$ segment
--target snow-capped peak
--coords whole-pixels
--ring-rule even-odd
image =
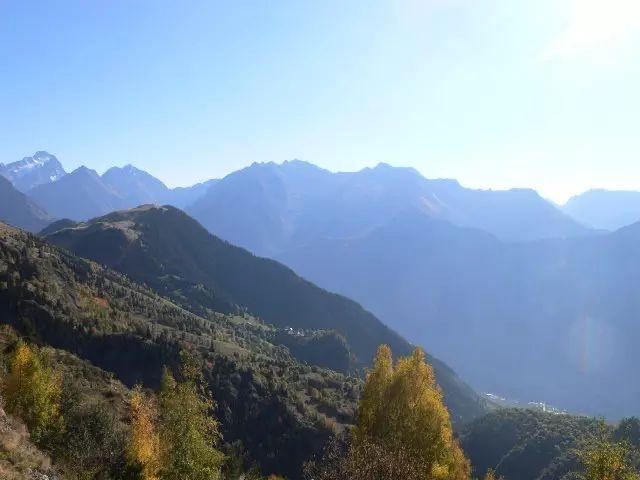
[[[45,151],[39,151],[30,157],[25,157],[21,160],[0,167],[0,173],[12,182],[17,189],[25,192],[39,185],[56,181],[63,177],[66,173],[63,167],[55,156]]]

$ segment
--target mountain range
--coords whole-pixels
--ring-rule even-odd
[[[98,214],[124,208],[125,204],[124,199],[109,185],[104,182],[97,172],[86,167],[80,167],[55,182],[42,184],[28,191],[28,195],[41,205],[53,216],[57,218],[84,219],[92,217]]]
[[[620,382],[621,375],[633,376],[629,362],[639,332],[632,321],[640,312],[635,297],[638,225],[607,232],[635,220],[634,192],[588,192],[559,207],[526,188],[501,191],[467,189],[454,180],[427,179],[413,169],[381,165],[356,172],[333,173],[305,162],[257,163],[221,178],[186,188],[170,189],[147,173],[130,166],[110,169],[102,175],[84,167],[47,182],[38,170],[55,167],[54,157],[38,153],[39,162],[2,167],[31,188],[24,195],[12,188],[13,203],[40,221],[10,219],[11,208],[0,217],[14,224],[34,230],[54,217],[71,219],[53,224],[42,232],[51,241],[120,270],[189,308],[232,312],[242,308],[279,326],[303,329],[312,327],[339,332],[322,338],[339,353],[335,364],[325,366],[343,371],[365,364],[384,331],[364,329],[362,325],[390,326],[388,341],[404,352],[409,346],[395,331],[447,362],[477,389],[524,401],[545,401],[573,411],[617,417],[635,413],[634,399],[640,391],[638,381]],[[176,205],[184,210],[215,236],[209,236],[193,219],[167,206],[161,215],[151,207],[110,214],[141,203]],[[232,244],[286,264],[296,272],[250,254]],[[354,299],[365,307],[316,288],[296,273],[325,289]],[[260,279],[253,292],[247,285],[247,278]],[[305,355],[318,356],[305,346]],[[600,385],[617,394],[606,395]],[[297,318],[300,308],[310,311]]]
[[[40,151],[30,157],[5,165],[0,164],[0,175],[10,181],[16,189],[23,193],[51,218],[67,218],[79,221],[106,214],[114,210],[130,208],[146,203],[169,204],[182,208],[196,201],[215,180],[210,180],[188,187],[169,188],[162,182],[148,173],[131,165],[110,168],[100,176],[95,170],[82,166],[68,173],[64,169],[56,157],[46,152]],[[29,228],[27,223],[16,223],[17,226]],[[10,222],[9,217],[0,217]]]
[[[413,208],[430,217],[443,219],[460,226],[476,227],[490,232],[505,241],[522,241],[593,234],[597,231],[617,229],[640,220],[640,192],[592,190],[571,198],[565,205],[556,206],[528,188],[496,191],[465,189],[455,180],[425,178],[413,169],[393,167],[383,164],[356,172],[333,173],[297,159],[282,163],[255,164],[219,179],[212,179],[187,187],[168,188],[162,181],[131,165],[110,168],[102,175],[86,167],[81,167],[68,174],[55,156],[40,150],[34,155],[6,165],[0,163],[0,175],[8,179],[16,189],[26,194],[53,217],[84,220],[105,214],[115,208],[130,208],[147,203],[172,205],[189,211],[210,230],[257,253],[272,255],[320,236],[348,237],[384,224],[397,213]],[[235,235],[236,212],[249,223],[245,237]],[[240,193],[246,187],[254,191],[247,199]]]
[[[398,168],[383,164],[357,172],[333,173],[302,161],[290,161],[279,165],[274,163],[256,164],[228,175],[215,184],[187,210],[208,229],[235,244],[243,246],[260,255],[274,255],[319,238],[346,238],[357,237],[387,223],[398,215],[411,210],[421,213],[425,217],[446,220],[456,225],[481,228],[507,241],[525,241],[546,238],[588,235],[592,232],[569,217],[532,190],[517,189],[506,191],[473,190],[462,187],[456,180],[428,180],[411,168]]]

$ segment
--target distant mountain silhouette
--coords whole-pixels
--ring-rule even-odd
[[[112,167],[102,175],[101,179],[122,197],[126,208],[131,208],[145,204],[154,204],[158,205],[167,204],[180,208],[190,205],[206,193],[210,185],[214,184],[218,180],[209,180],[190,186],[170,189],[161,181],[147,172],[130,165],[123,167]]]
[[[169,188],[154,176],[131,165],[110,168],[101,176],[86,167],[81,167],[67,175],[55,156],[38,151],[34,156],[0,167],[0,173],[9,179],[15,187],[26,192],[55,217],[85,220],[116,209],[131,208],[141,204],[167,204],[186,209],[208,229],[223,238],[261,255],[274,255],[319,238],[344,238],[360,235],[385,224],[400,213],[411,210],[421,211],[426,216],[447,220],[457,225],[481,228],[509,242],[585,235],[592,232],[566,215],[532,190],[518,189],[505,191],[473,190],[462,187],[456,180],[428,180],[411,168],[399,168],[383,164],[357,172],[333,173],[302,161],[259,164],[234,172],[221,180],[210,180],[188,187]]]
[[[5,177],[13,184],[15,188],[25,193],[39,185],[53,182],[63,177],[66,173],[64,169],[56,157],[44,151],[38,151],[31,157],[25,157],[21,160],[4,165],[0,164],[0,175]]]
[[[52,220],[47,213],[24,194],[18,191],[7,179],[0,175],[0,220],[4,222],[33,232],[37,232],[51,222]]]
[[[68,218],[74,220],[83,220],[104,214],[108,212],[126,207],[126,203],[123,197],[105,182],[101,178],[95,171],[83,166],[64,176],[58,181],[41,185],[29,191],[29,195],[52,215],[58,218]]]
[[[637,413],[637,399],[640,394],[640,381],[635,380],[635,361],[640,333],[640,223],[611,234],[568,239],[554,239],[524,243],[506,243],[481,230],[457,227],[447,222],[430,219],[419,213],[407,214],[363,236],[347,239],[319,239],[277,257],[302,275],[321,286],[353,298],[411,341],[421,344],[448,363],[476,388],[521,400],[545,401],[578,412],[618,417]]]
[[[109,169],[102,175],[101,179],[122,197],[125,205],[129,207],[144,204],[161,204],[168,201],[170,193],[170,189],[162,182],[148,173],[131,165],[127,165],[123,167],[113,167]]]
[[[46,236],[46,240],[70,250],[76,254],[113,267],[197,312],[207,308],[218,311],[228,311],[237,306],[246,307],[248,311],[279,327],[291,327],[296,329],[335,330],[345,337],[349,347],[361,365],[371,360],[379,344],[387,343],[397,355],[407,354],[413,347],[401,337],[356,303],[344,297],[326,291],[301,278],[288,268],[272,260],[257,257],[210,234],[200,225],[181,211],[169,206],[160,207],[144,206],[132,210],[117,212],[71,228],[63,229]],[[484,410],[484,402],[445,365],[436,359],[429,358],[456,419],[472,418]]]
[[[207,180],[191,186],[169,189],[164,183],[147,172],[130,165],[109,168],[101,177],[95,171],[83,166],[67,174],[61,164],[55,156],[40,150],[32,156],[6,165],[0,163],[0,175],[10,181],[16,189],[33,197],[55,218],[70,218],[76,220],[86,220],[119,209],[131,208],[143,204],[168,204],[183,208],[193,203],[205,194],[210,185],[214,184],[217,180]]]
[[[364,234],[387,223],[396,216],[407,211],[416,211],[427,217],[447,220],[457,225],[481,228],[505,240],[523,241],[590,234],[589,230],[563,213],[532,190],[487,191],[466,189],[454,180],[428,180],[412,168],[398,168],[383,164],[354,173],[332,173],[302,161],[290,161],[279,165],[274,163],[256,164],[233,173],[216,183],[187,210],[211,232],[261,255],[274,255],[319,238],[348,238]]]
[[[171,190],[167,203],[179,208],[184,208],[192,204],[205,194],[210,186],[214,184],[219,180],[216,179],[212,179],[187,187],[177,187]]]
[[[615,230],[632,224],[640,220],[640,192],[634,191],[617,191],[594,189],[573,197],[564,205],[563,211],[584,224],[598,229]]]

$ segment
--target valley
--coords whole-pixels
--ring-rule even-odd
[[[222,179],[198,184],[191,190],[170,189],[148,174],[132,167],[110,169],[104,176],[83,168],[46,182],[38,169],[62,169],[40,152],[34,157],[43,159],[21,176],[16,165],[10,169],[22,183],[2,187],[12,201],[5,220],[39,233],[41,238],[3,226],[2,300],[6,324],[33,341],[66,352],[117,377],[127,387],[159,388],[162,365],[179,367],[179,351],[189,349],[212,368],[202,372],[217,401],[216,408],[226,447],[242,451],[240,463],[300,479],[305,465],[333,435],[348,431],[357,420],[357,401],[364,376],[379,345],[388,344],[397,356],[410,355],[414,344],[425,348],[456,430],[474,468],[485,470],[496,461],[475,450],[483,421],[510,422],[519,429],[532,419],[514,412],[528,411],[542,423],[542,436],[556,423],[602,414],[612,421],[635,415],[640,385],[631,379],[620,385],[618,375],[633,379],[632,358],[638,332],[632,319],[640,313],[635,294],[636,225],[611,233],[581,225],[532,192],[469,191],[453,181],[427,180],[414,171],[382,165],[362,172],[334,174],[300,161],[277,164],[257,164]],[[549,456],[539,464],[540,473],[575,468],[577,461]],[[544,479],[548,473],[522,475],[499,463],[499,469],[515,478]],[[185,212],[172,205],[172,191],[190,200]],[[578,432],[576,440],[594,436],[594,423]],[[84,209],[60,219],[68,207],[80,203]],[[272,449],[289,451],[286,459],[270,457]],[[77,197],[72,199],[54,193],[59,188]],[[536,227],[513,229],[519,221]],[[111,200],[94,202],[96,193]],[[276,411],[280,428],[271,423]],[[618,394],[602,396],[603,388]]]

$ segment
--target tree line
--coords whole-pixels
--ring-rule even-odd
[[[165,368],[159,389],[155,392],[138,386],[129,391],[125,426],[120,426],[107,406],[78,409],[79,402],[40,348],[18,339],[9,357],[1,384],[1,390],[7,412],[21,419],[28,428],[32,441],[51,454],[65,478],[76,479],[169,480],[220,480],[262,478],[259,473],[239,467],[225,447],[217,420],[213,416],[215,401],[204,380],[198,358],[185,351],[181,352],[181,367],[176,373]],[[450,418],[432,369],[421,350],[417,349],[409,356],[394,361],[389,347],[380,346],[360,397],[356,425],[328,443],[322,454],[306,463],[304,476],[308,480],[462,480],[472,478],[472,469],[452,431]],[[613,441],[604,429],[601,434],[585,444],[579,452],[580,468],[565,478],[591,480],[631,480],[639,478],[633,464],[635,450],[624,437]],[[484,480],[497,480],[499,476],[490,469],[484,475]],[[281,478],[271,475],[270,480]]]

